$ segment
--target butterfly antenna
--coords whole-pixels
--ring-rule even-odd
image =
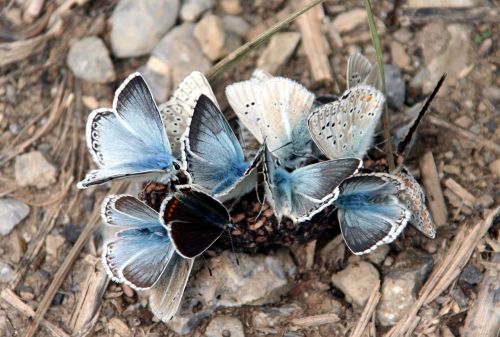
[[[428,110],[433,100],[439,91],[446,78],[447,74],[443,72],[443,74],[436,85],[431,94],[427,99],[425,103],[419,112],[417,117],[415,121],[409,130],[404,140],[399,143],[398,147],[398,151],[397,151],[399,155],[404,156],[408,146],[409,145],[420,122],[423,117]]]
[[[266,195],[264,195],[264,198],[261,204],[260,210],[259,211],[257,215],[254,220],[254,221],[258,221],[257,220],[261,215],[263,211],[265,200],[266,202]]]
[[[238,258],[235,251],[233,242],[231,233],[230,228],[226,229],[228,230],[229,237],[232,251],[235,257],[236,264],[238,269],[238,273],[240,273],[241,275],[239,259]]]
[[[292,144],[292,141],[288,142],[277,148],[271,151],[270,152],[272,153]]]
[[[212,270],[208,265],[206,258],[205,258],[204,254],[201,254],[202,258],[203,256],[204,264],[206,265],[209,272],[210,277],[212,277],[213,276],[212,271]]]

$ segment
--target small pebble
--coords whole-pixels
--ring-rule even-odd
[[[128,285],[124,284],[121,284],[122,289],[124,294],[128,297],[130,298],[134,296],[134,292],[132,288],[131,289]]]
[[[472,265],[467,265],[463,270],[459,278],[460,280],[465,282],[471,285],[475,285],[479,283],[480,282],[482,278],[482,274],[480,270],[476,267]]]

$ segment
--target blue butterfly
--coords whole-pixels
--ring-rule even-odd
[[[183,163],[182,168],[188,172],[190,178],[190,182],[202,187],[205,191],[222,201],[239,197],[253,190],[257,183],[257,169],[261,157],[258,153],[252,163],[247,162],[242,149],[234,133],[216,104],[208,97],[203,94],[197,100],[192,116],[182,140]]]
[[[338,197],[333,204],[338,208],[337,215],[342,233],[347,246],[354,254],[359,255],[371,252],[381,245],[394,241],[404,228],[410,219],[411,213],[398,196],[406,189],[404,182],[399,177],[383,173],[373,173],[371,174],[361,174],[347,178],[340,184]]]
[[[169,180],[173,173],[177,164],[172,155],[171,149],[160,114],[147,84],[139,73],[134,73],[127,78],[115,93],[112,109],[98,109],[93,111],[88,118],[86,130],[87,146],[98,169],[90,172],[77,186],[83,188],[113,180],[129,177],[138,177],[152,179]]]
[[[186,259],[177,254],[168,234],[167,228],[161,224],[158,212],[154,210],[134,197],[127,195],[113,195],[106,198],[102,205],[101,215],[104,223],[103,230],[103,243],[104,247],[101,259],[106,271],[113,281],[126,284],[137,290],[148,290],[150,294],[150,305],[154,314],[163,321],[169,320],[177,312],[194,260]]]
[[[343,180],[356,173],[361,164],[359,159],[353,158],[325,161],[303,167],[290,172],[285,168],[279,165],[279,162],[270,152],[265,144],[264,149],[264,167],[266,194],[267,199],[273,208],[278,221],[281,222],[282,217],[285,216],[296,222],[302,222],[311,219],[313,216],[332,204],[338,196],[338,187]]]

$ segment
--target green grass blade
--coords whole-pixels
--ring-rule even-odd
[[[231,53],[211,68],[206,74],[206,76],[209,81],[213,81],[220,76],[223,72],[227,71],[237,64],[240,60],[253,50],[254,50],[268,40],[273,35],[285,27],[299,16],[315,6],[325,1],[326,0],[314,0],[309,4],[272,26],[253,40],[246,43]]]
[[[386,83],[385,81],[384,64],[381,43],[379,37],[376,26],[370,2],[369,0],[364,0],[365,8],[367,12],[368,21],[372,42],[374,46],[376,53],[378,67],[382,86],[382,91],[387,98]],[[392,141],[390,133],[390,123],[389,114],[387,106],[387,100],[386,100],[383,117],[383,131],[385,143],[385,149],[390,171],[391,173],[395,168],[393,154]]]

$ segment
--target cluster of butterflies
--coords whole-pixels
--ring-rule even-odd
[[[98,168],[88,174],[77,186],[83,188],[117,179],[138,178],[172,184],[172,192],[163,201],[158,212],[131,195],[113,195],[106,198],[102,206],[104,248],[101,260],[110,276],[115,282],[125,283],[136,290],[150,290],[150,305],[154,314],[162,320],[169,320],[177,310],[195,258],[211,246],[231,224],[231,217],[223,202],[236,199],[255,189],[263,173],[266,199],[272,207],[278,221],[285,217],[300,225],[328,207],[335,207],[343,236],[349,249],[355,254],[368,253],[380,245],[392,242],[410,221],[427,236],[435,237],[434,225],[425,205],[424,193],[414,178],[403,170],[394,175],[383,173],[358,174],[364,156],[369,149],[384,106],[384,96],[378,89],[377,68],[359,53],[348,59],[348,89],[337,99],[316,97],[298,82],[256,71],[250,80],[233,84],[225,88],[229,103],[243,125],[260,145],[253,157],[248,159],[235,134],[222,113],[207,79],[200,72],[193,72],[184,79],[169,101],[158,108],[146,83],[140,74],[136,73],[128,77],[116,92],[112,109],[97,109],[89,115],[86,131],[88,148]],[[179,184],[179,174],[187,178],[187,183]]]

